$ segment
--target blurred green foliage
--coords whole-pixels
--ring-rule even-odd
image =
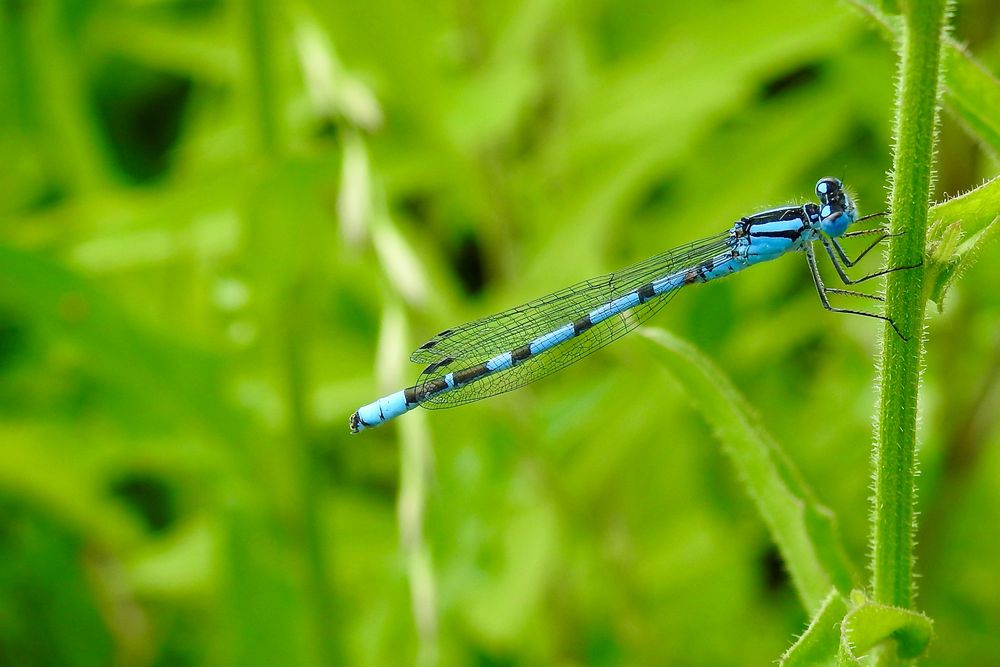
[[[408,415],[396,425],[348,437],[347,416],[358,406],[413,379],[408,350],[435,332],[723,229],[741,214],[809,197],[819,175],[844,177],[868,213],[884,207],[894,87],[894,52],[868,20],[845,5],[766,0],[690,3],[530,0],[509,3],[352,1],[348,2],[5,0],[0,10],[0,447],[0,663],[24,665],[325,664],[377,665],[766,664],[779,657],[808,621],[765,527],[684,386],[657,367],[648,345],[626,340],[536,386],[459,410]],[[658,320],[724,368],[840,525],[849,556],[860,573],[865,558],[876,325],[821,311],[803,262],[791,258],[682,294]],[[934,619],[936,638],[925,664],[989,664],[1000,652],[1000,538],[1000,427],[1000,248],[988,244],[929,322],[920,457],[919,607]],[[946,115],[941,133],[936,188],[940,200],[1000,171],[996,156]],[[971,0],[956,7],[955,34],[994,73],[1000,65],[997,2]],[[996,126],[996,109],[980,108],[974,130]]]

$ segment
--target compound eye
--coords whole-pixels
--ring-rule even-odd
[[[816,186],[816,192],[818,196],[823,202],[836,197],[836,194],[842,190],[842,184],[840,180],[835,178],[824,178],[819,180]]]

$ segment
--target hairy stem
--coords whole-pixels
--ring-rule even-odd
[[[913,550],[914,490],[917,405],[922,347],[922,332],[925,302],[924,267],[890,273],[887,282],[887,313],[909,339],[904,340],[888,325],[883,331],[882,369],[874,459],[873,531],[871,561],[873,597],[877,603],[907,608],[913,603]],[[940,59],[946,0],[915,0],[904,4],[905,29],[901,38],[899,86],[895,122],[895,147],[891,204],[893,213],[892,232],[906,232],[894,238],[889,253],[890,266],[914,266],[922,263],[925,253],[939,84]]]

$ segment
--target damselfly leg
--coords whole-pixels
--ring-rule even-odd
[[[909,266],[891,267],[869,274],[860,278],[854,279],[850,278],[841,264],[834,250],[832,239],[822,238],[820,240],[829,256],[840,278],[845,285],[853,285],[862,283],[872,279],[880,277],[896,271],[918,268],[922,263]]]
[[[857,291],[834,288],[826,288],[825,290],[827,294],[834,294],[864,298],[881,302],[885,302],[884,297],[877,295]]]
[[[903,341],[910,339],[899,330],[894,320],[887,316],[871,312],[848,309],[836,308],[831,305],[827,296],[828,292],[832,291],[825,287],[816,262],[815,255],[811,246],[806,246],[805,251],[808,265],[822,305],[827,310],[831,312],[857,315],[882,320],[890,324]]]
[[[841,238],[854,238],[864,236],[878,235],[878,237],[861,251],[854,259],[850,259],[837,238],[830,238],[829,240],[843,263],[847,267],[853,267],[863,259],[866,255],[883,241],[889,238],[903,235],[906,232],[890,233],[886,227],[877,227],[870,229],[853,231],[843,234]],[[887,211],[860,217],[855,223],[881,217],[887,217]]]

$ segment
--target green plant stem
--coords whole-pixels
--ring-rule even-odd
[[[314,659],[321,665],[341,664],[342,660],[336,634],[338,623],[324,537],[322,483],[316,469],[320,455],[311,433],[307,414],[308,388],[307,358],[309,335],[306,313],[313,310],[308,298],[311,281],[304,268],[288,272],[276,272],[272,279],[283,287],[278,307],[270,313],[275,330],[282,331],[285,344],[279,363],[283,369],[289,418],[289,435],[292,445],[288,457],[295,462],[300,512],[294,527],[300,539],[308,590],[303,593],[311,606],[309,610],[315,636]],[[255,153],[263,168],[250,195],[247,214],[253,228],[274,224],[273,213],[266,204],[275,189],[274,174],[281,155],[279,79],[274,68],[274,47],[284,36],[278,30],[282,5],[269,3],[264,0],[252,0],[246,4],[247,56],[247,92],[255,113],[250,120],[250,133],[255,142]]]
[[[273,54],[271,52],[267,31],[272,15],[269,9],[273,9],[263,0],[251,0],[247,6],[248,36],[249,40],[248,49],[253,86],[250,92],[254,103],[255,116],[253,120],[259,152],[269,159],[277,149],[277,106],[275,98],[275,82],[272,67]]]
[[[871,559],[873,599],[883,604],[909,608],[913,600],[913,537],[916,424],[924,310],[926,299],[923,287],[924,267],[891,273],[887,281],[887,313],[910,338],[901,340],[889,325],[884,328],[877,432],[874,453],[873,537]],[[905,26],[901,44],[900,73],[895,125],[895,148],[891,205],[893,213],[892,232],[906,232],[893,239],[889,254],[890,266],[912,266],[922,263],[925,251],[939,83],[941,43],[946,0],[915,0],[905,5]]]

